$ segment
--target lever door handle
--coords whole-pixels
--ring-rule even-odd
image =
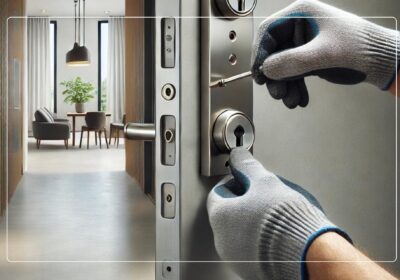
[[[155,126],[154,124],[134,123],[127,123],[124,128],[124,133],[126,138],[130,140],[139,140],[150,141],[154,140],[156,135]]]

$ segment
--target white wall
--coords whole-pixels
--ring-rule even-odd
[[[75,108],[74,105],[66,104],[62,93],[65,88],[59,84],[63,81],[69,80],[79,76],[85,81],[93,84],[95,88],[93,92],[94,97],[92,100],[85,104],[86,111],[97,111],[98,98],[97,94],[98,84],[98,24],[99,19],[86,19],[86,45],[90,52],[91,63],[90,66],[78,67],[72,67],[67,65],[65,60],[67,52],[72,49],[74,41],[74,19],[55,19],[57,22],[57,112],[58,116],[63,118],[66,117],[67,112],[75,112]],[[83,123],[83,118],[77,118],[77,128],[80,128]]]

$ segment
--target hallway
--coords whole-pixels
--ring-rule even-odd
[[[39,150],[35,150],[30,143],[28,172],[24,176],[9,206],[8,225],[8,260],[15,263],[7,263],[6,252],[6,235],[7,225],[5,216],[1,219],[0,262],[0,278],[10,280],[85,279],[140,279],[147,280],[154,279],[154,263],[134,263],[130,261],[154,261],[155,235],[154,206],[136,185],[134,181],[122,170],[124,149],[100,149],[94,146],[89,150],[72,149],[68,150],[50,145],[45,145]]]

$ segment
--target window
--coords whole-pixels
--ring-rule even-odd
[[[98,73],[98,111],[107,111],[107,98],[108,94],[107,87],[107,66],[108,60],[107,62],[108,46],[108,21],[99,21],[98,26],[98,68],[99,66]]]
[[[57,113],[57,22],[55,21],[50,21],[50,72],[50,76],[53,82],[51,84],[51,93],[53,97],[54,105],[54,112]]]

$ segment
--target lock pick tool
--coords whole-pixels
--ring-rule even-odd
[[[251,73],[253,72],[250,71],[246,72],[236,75],[227,78],[216,80],[218,81],[211,82],[209,87],[211,88],[220,87],[225,87],[226,85],[227,84],[244,78],[249,77],[253,74]]]
[[[229,83],[252,76],[252,72],[251,71],[247,71],[247,72],[242,73],[226,78],[220,79],[210,83],[209,87],[211,88],[220,87],[224,87]],[[260,70],[262,70],[262,66],[260,66]]]

